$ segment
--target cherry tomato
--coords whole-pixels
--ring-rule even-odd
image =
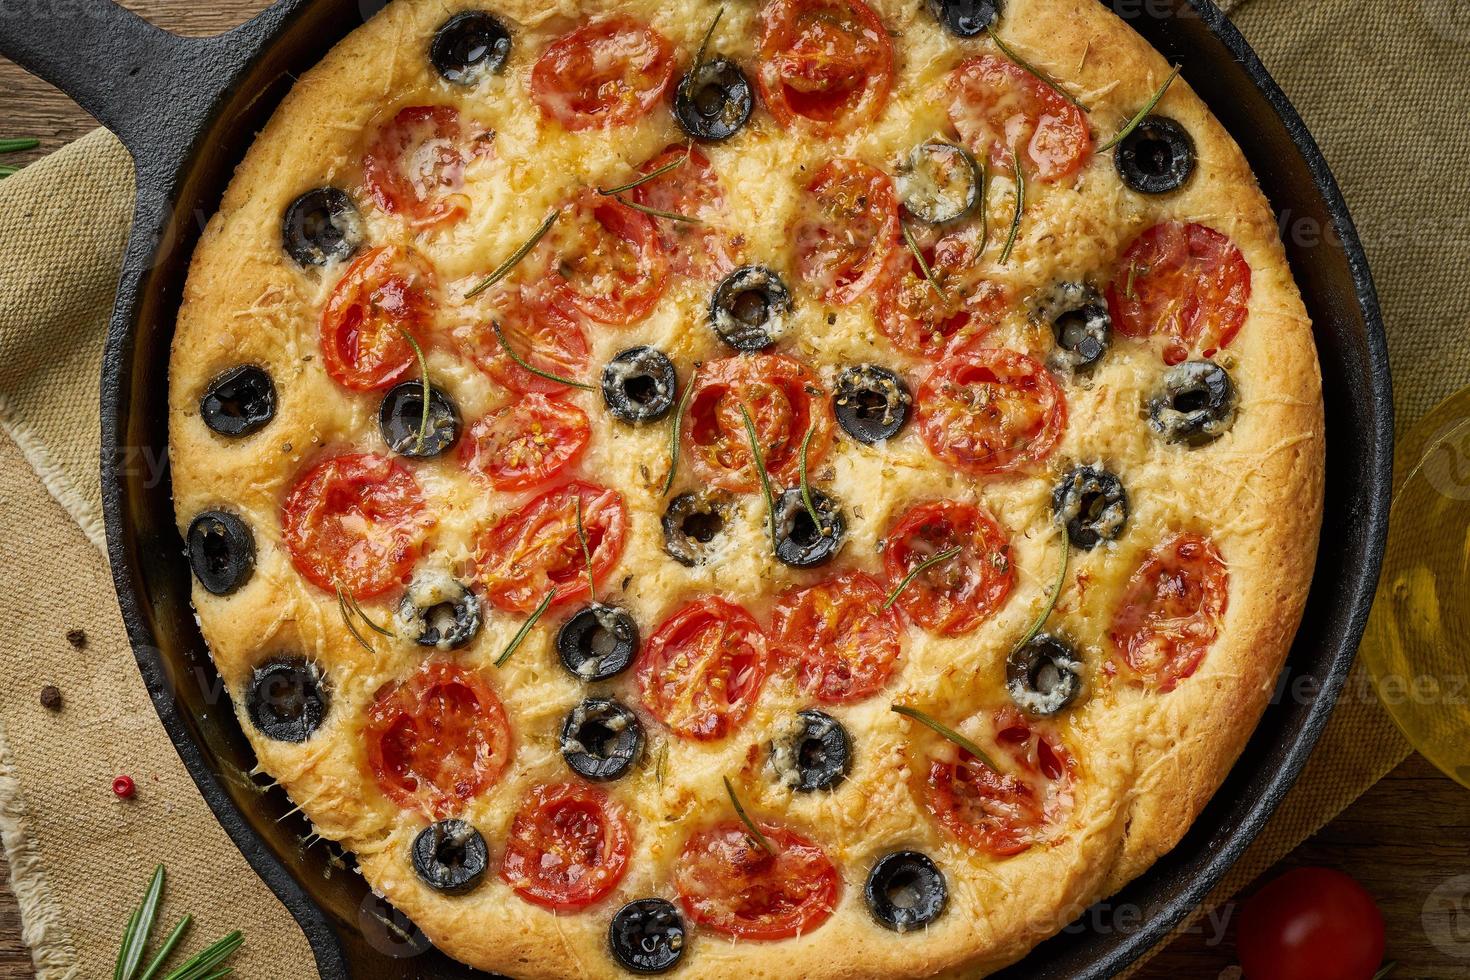
[[[619,326],[631,324],[649,315],[667,286],[669,263],[652,218],[611,198],[588,191],[563,208],[562,217],[548,236],[557,257],[546,280],[560,303],[570,310],[604,324]]]
[[[328,299],[320,324],[320,344],[325,370],[339,384],[353,391],[370,391],[390,387],[405,377],[416,364],[416,356],[406,334],[423,344],[433,319],[436,277],[432,266],[421,255],[403,246],[382,246],[361,255],[348,268]]]
[[[699,373],[692,392],[682,438],[696,474],[701,481],[730,491],[749,492],[759,488],[748,434],[741,411],[743,405],[752,419],[767,472],[776,484],[789,487],[799,480],[800,447],[810,427],[816,429],[808,448],[809,469],[818,466],[832,446],[834,421],[819,378],[810,368],[783,354],[732,357],[707,363]]]
[[[700,220],[698,224],[657,217],[653,219],[673,272],[691,278],[713,280],[722,278],[735,268],[732,243],[716,224],[723,211],[724,197],[718,178],[705,154],[698,149],[675,144],[639,168],[640,174],[648,174],[677,161],[686,160],[679,167],[641,185],[631,192],[634,200],[643,206]]]
[[[470,427],[458,450],[459,459],[468,470],[485,478],[495,490],[529,489],[554,479],[580,458],[590,439],[590,423],[587,415],[578,407],[537,394],[527,394],[489,413]]]
[[[840,703],[861,700],[879,691],[888,682],[900,655],[900,626],[896,610],[883,608],[888,593],[868,575],[854,570],[810,587],[788,591],[779,598],[773,611],[772,641],[780,657],[797,665],[799,686],[821,703]]]
[[[967,847],[999,857],[1015,855],[1051,837],[1070,812],[1073,800],[1074,763],[1055,737],[1039,732],[1014,707],[998,710],[990,720],[993,737],[977,740],[1003,771],[997,772],[964,750],[946,744],[946,758],[931,758],[924,793],[925,805],[949,834]]]
[[[1020,148],[1023,173],[1044,182],[1054,182],[1077,171],[1092,151],[1092,141],[1084,113],[1039,78],[1008,59],[983,53],[960,64],[948,76],[949,116],[958,133],[977,156],[987,156],[992,166],[1009,173],[1014,167],[1014,152]]]
[[[520,359],[541,371],[571,380],[580,380],[587,371],[590,353],[587,337],[578,322],[534,290],[513,290],[500,298],[499,322],[506,342]],[[453,334],[457,344],[474,363],[498,383],[511,391],[554,395],[568,392],[568,386],[527,371],[507,354],[495,335],[491,323],[481,322],[458,327]]]
[[[1066,426],[1066,402],[1061,390],[1041,363],[1011,350],[982,348],[954,355],[933,367],[916,392],[916,414],[920,435],[935,457],[976,476],[1015,472],[1047,458],[1055,448]]]
[[[535,64],[531,74],[531,96],[544,114],[571,132],[625,126],[637,121],[656,108],[674,76],[674,60],[667,40],[649,27],[629,17],[616,16],[583,26],[551,43]]]
[[[837,869],[817,844],[786,828],[762,823],[759,828],[774,852],[765,851],[741,822],[727,821],[695,833],[686,842],[675,870],[675,883],[682,905],[692,921],[720,935],[746,940],[776,940],[809,933],[829,918],[838,900],[841,880]]]
[[[462,130],[459,112],[450,106],[411,106],[403,109],[390,121],[379,129],[364,155],[362,163],[365,184],[378,207],[387,213],[405,215],[418,227],[439,224],[460,216],[468,209],[468,198],[461,193],[465,156],[462,150]]]
[[[802,279],[818,292],[823,302],[839,306],[851,304],[877,283],[901,240],[899,205],[891,177],[875,168],[851,159],[837,159],[826,164],[806,187],[800,218],[790,235],[797,251],[797,269]]]
[[[1350,876],[1328,868],[1300,867],[1289,870],[1267,884],[1245,901],[1239,917],[1237,951],[1247,980],[1371,980],[1382,966],[1386,943],[1383,917],[1369,893]]]
[[[462,811],[464,804],[498,782],[512,756],[511,729],[500,701],[480,673],[436,659],[426,663],[404,681],[387,683],[377,692],[368,711],[364,734],[369,768],[382,792],[404,809],[417,809],[437,819]]]
[[[420,489],[412,474],[394,459],[373,454],[349,454],[328,458],[298,476],[284,503],[281,536],[297,570],[315,585],[330,592],[339,588],[359,599],[382,594],[408,577],[432,520],[426,510]]]
[[[511,826],[501,873],[503,880],[525,901],[559,911],[577,911],[605,897],[623,878],[631,850],[631,833],[624,810],[599,789],[581,783],[536,786],[522,805]]]
[[[767,639],[753,618],[742,607],[718,597],[704,597],[687,604],[663,622],[645,644],[638,660],[636,673],[642,703],[659,720],[678,735],[702,741],[722,738],[741,726],[759,694],[767,673]]]
[[[1014,581],[1007,538],[993,518],[977,506],[955,501],[937,501],[914,506],[904,513],[890,531],[884,542],[883,559],[889,590],[897,588],[921,563],[958,546],[962,551],[923,570],[901,590],[896,603],[914,622],[940,635],[955,636],[973,631],[999,608],[1012,589]]]
[[[941,296],[924,274],[916,258],[905,248],[894,252],[895,271],[886,277],[877,298],[876,313],[879,328],[903,352],[930,359],[977,344],[997,325],[1010,299],[1004,287],[972,274],[979,250],[971,232],[965,231],[943,236],[925,256],[930,272],[945,294]]]
[[[764,102],[781,125],[818,136],[839,136],[875,119],[885,106],[893,84],[895,59],[890,36],[877,14],[861,0],[773,0],[762,10],[757,79]]]
[[[1229,238],[1204,225],[1167,222],[1146,230],[1127,248],[1106,294],[1114,323],[1122,335],[1138,338],[1161,335],[1167,339],[1164,359],[1174,365],[1188,358],[1191,351],[1210,357],[1230,343],[1245,322],[1251,289],[1251,271],[1240,251]]]
[[[1177,535],[1149,552],[1132,575],[1112,620],[1111,639],[1129,666],[1145,683],[1162,693],[1173,690],[1180,681],[1194,674],[1217,636],[1228,604],[1229,571],[1212,541],[1203,535],[1186,532]]]
[[[530,613],[551,591],[553,607],[560,606],[588,593],[587,562],[576,526],[577,499],[581,501],[583,527],[595,582],[603,582],[622,555],[628,522],[627,509],[621,493],[577,480],[544,493],[495,523],[480,538],[477,558],[480,584],[489,602],[508,612]]]

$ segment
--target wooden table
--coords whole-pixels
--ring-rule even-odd
[[[1453,876],[1470,873],[1470,791],[1463,790],[1417,757],[1404,764],[1325,829],[1287,858],[1267,878],[1292,865],[1322,864],[1347,871],[1364,884],[1380,902],[1388,924],[1390,956],[1401,963],[1396,978],[1470,978],[1470,896],[1461,896],[1459,959],[1435,947],[1423,927],[1424,904],[1437,885]],[[0,92],[5,92],[5,108],[0,117],[0,137],[37,136],[43,141],[38,152],[7,157],[5,163],[21,163],[55,149],[93,129],[95,123],[55,90],[0,59]],[[169,30],[202,36],[228,29],[267,4],[262,0],[227,0],[205,4],[192,0],[130,0],[124,4]],[[1223,939],[1208,932],[1183,937],[1152,961],[1145,977],[1233,978],[1235,974],[1233,915]],[[28,954],[21,942],[18,912],[6,882],[0,880],[0,980],[33,976]]]

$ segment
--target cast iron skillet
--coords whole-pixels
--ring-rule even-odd
[[[138,459],[159,458],[166,445],[168,352],[185,272],[203,222],[216,208],[233,169],[296,77],[381,5],[384,0],[283,0],[241,28],[214,39],[184,39],[162,32],[107,0],[0,0],[0,52],[66,91],[125,142],[137,164],[137,209],[110,328],[102,380],[102,484],[110,556],[123,617],[157,712],[207,801],[244,855],[305,929],[323,978],[469,977],[475,973],[439,954],[322,846],[302,847],[303,823],[284,818],[291,806],[280,791],[266,791],[247,776],[255,760],[218,685],[189,606],[190,582],[165,477],[160,483]],[[1184,76],[1238,140],[1283,222],[1288,255],[1314,321],[1325,390],[1328,425],[1326,507],[1316,578],[1281,689],[1233,772],[1180,845],[1119,895],[1087,912],[1004,975],[1046,978],[1111,976],[1150,947],[1194,907],[1253,840],[1296,777],[1323,727],[1351,664],[1373,596],[1386,529],[1392,458],[1391,387],[1382,325],[1368,266],[1334,178],[1301,120],[1244,40],[1209,0],[1113,0],[1116,9],[1171,61],[1183,62]]]

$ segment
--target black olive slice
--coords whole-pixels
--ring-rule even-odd
[[[820,710],[808,709],[797,712],[794,726],[773,740],[770,747],[770,762],[778,780],[799,792],[833,789],[845,779],[851,767],[851,740],[845,728],[834,718]]]
[[[745,266],[735,270],[717,287],[712,297],[709,314],[712,325],[722,340],[737,350],[745,352],[759,351],[775,343],[785,331],[787,318],[792,308],[791,294],[781,277],[769,268],[758,266]]]
[[[446,651],[463,647],[477,635],[481,626],[481,608],[479,599],[469,588],[446,573],[432,572],[415,578],[407,588],[397,610],[395,626],[397,634],[420,645]]]
[[[635,973],[651,974],[664,972],[673,968],[683,955],[686,939],[684,923],[678,909],[669,901],[657,898],[645,898],[627,904],[613,916],[609,930],[609,945],[613,956],[621,966]]]
[[[1169,369],[1162,379],[1161,389],[1150,402],[1148,408],[1150,427],[1168,441],[1197,447],[1210,443],[1225,433],[1233,424],[1236,415],[1237,397],[1235,386],[1226,370],[1211,361],[1196,360],[1184,362]]]
[[[1040,307],[1039,313],[1051,326],[1057,349],[1052,358],[1053,363],[1063,368],[1078,371],[1090,368],[1099,362],[1110,347],[1112,338],[1112,323],[1107,303],[1093,286],[1079,282],[1059,282],[1050,289]]]
[[[1153,195],[1167,193],[1181,188],[1191,177],[1196,163],[1195,143],[1189,133],[1178,123],[1168,117],[1152,115],[1142,120],[1117,146],[1114,153],[1115,165],[1123,182],[1134,191]]]
[[[634,424],[657,421],[666,416],[675,404],[677,393],[677,376],[674,364],[666,354],[650,346],[640,346],[621,351],[604,367],[601,388],[608,411],[616,418]]]
[[[751,115],[754,103],[753,91],[748,79],[739,66],[729,59],[721,57],[703,62],[683,77],[675,94],[674,115],[681,128],[692,138],[708,141],[725,141],[745,126]]]
[[[560,733],[561,752],[572,770],[586,779],[597,781],[613,780],[625,775],[639,757],[644,742],[641,723],[633,712],[615,700],[607,698],[588,698],[575,707],[566,717]]]
[[[330,186],[309,191],[295,199],[286,209],[283,219],[283,245],[289,256],[301,266],[322,266],[334,261],[345,260],[354,254],[364,239],[361,217],[351,198],[342,190]]]
[[[947,884],[943,874],[928,856],[914,851],[902,851],[888,854],[878,860],[870,871],[864,887],[864,896],[873,915],[881,925],[901,933],[928,925],[942,915],[947,903]]]
[[[276,409],[276,391],[270,375],[263,369],[254,365],[241,365],[222,373],[209,382],[199,404],[200,417],[207,427],[218,434],[230,437],[241,437],[258,431],[273,419]]]
[[[703,563],[718,547],[717,542],[726,529],[731,503],[729,496],[717,491],[702,490],[682,494],[672,500],[661,521],[665,542],[665,551],[681,564],[691,567]]]
[[[833,411],[839,426],[854,439],[863,444],[872,445],[893,437],[902,429],[907,420],[912,400],[908,387],[895,372],[875,364],[860,364],[843,369],[834,386]]]
[[[390,450],[399,455],[412,458],[430,458],[438,456],[452,448],[458,441],[462,426],[460,414],[452,401],[438,386],[430,384],[429,421],[422,444],[418,439],[423,425],[423,385],[420,380],[401,382],[384,396],[379,413],[379,429]]]
[[[245,699],[247,713],[252,723],[262,734],[276,741],[299,743],[307,740],[321,725],[329,708],[330,698],[328,685],[317,666],[299,657],[277,657],[255,668],[248,686]]]
[[[479,885],[488,867],[488,848],[480,832],[462,819],[446,819],[430,825],[416,836],[411,847],[412,864],[419,878],[432,889],[447,895],[457,895],[467,893]]]
[[[252,530],[238,515],[222,511],[207,511],[195,517],[188,528],[186,539],[191,569],[202,586],[213,595],[229,595],[249,581],[255,566],[256,551]]]
[[[963,38],[976,37],[999,19],[1002,4],[1000,0],[929,0],[928,5],[933,14],[953,35]]]
[[[836,501],[822,491],[811,489],[812,502],[820,520],[820,528],[806,507],[800,489],[794,488],[782,492],[777,498],[775,509],[776,538],[775,553],[778,560],[791,567],[808,568],[824,564],[836,556],[845,538],[845,519]]]
[[[472,85],[487,72],[500,72],[509,58],[512,43],[508,28],[495,17],[483,11],[467,11],[455,15],[445,22],[436,33],[430,45],[429,55],[431,63],[443,78],[454,84]]]
[[[1056,519],[1065,525],[1070,542],[1081,550],[1092,550],[1099,542],[1114,540],[1121,535],[1129,516],[1129,499],[1122,481],[1113,473],[1098,466],[1078,466],[1066,474],[1052,491],[1052,508]]]
[[[960,219],[973,212],[980,199],[981,174],[977,163],[967,151],[952,144],[934,141],[922,144],[914,148],[896,171],[895,184],[901,201],[907,211],[918,220],[932,224],[946,224]]]
[[[1030,715],[1043,717],[1055,715],[1071,704],[1081,690],[1082,663],[1071,646],[1060,638],[1047,633],[1040,633],[1008,655],[1006,667],[1006,680],[1008,692],[1015,703]]]
[[[639,649],[640,633],[636,622],[628,611],[619,607],[601,604],[592,604],[580,610],[563,625],[557,635],[556,646],[561,663],[570,674],[584,681],[602,681],[617,675],[630,666]]]

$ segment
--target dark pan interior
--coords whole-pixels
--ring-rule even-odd
[[[1351,663],[1370,602],[1383,541],[1391,452],[1391,401],[1383,335],[1365,263],[1333,180],[1296,115],[1235,32],[1212,7],[1197,8],[1191,0],[1114,0],[1118,11],[1168,58],[1184,63],[1184,75],[1241,143],[1275,209],[1291,218],[1291,230],[1336,228],[1336,235],[1288,234],[1287,251],[1315,324],[1328,407],[1327,504],[1318,573],[1289,667],[1291,677],[1314,679],[1325,694],[1280,698],[1271,706],[1239,764],[1179,847],[1114,898],[1088,913],[1003,975],[1009,978],[1105,977],[1138,956],[1185,915],[1253,839],[1300,769]],[[159,167],[160,196],[175,199],[156,258],[152,239],[133,242],[104,375],[104,484],[111,549],[122,609],[159,713],[209,803],[246,856],[309,932],[323,977],[434,978],[481,976],[418,942],[366,889],[362,879],[320,844],[302,846],[306,827],[281,791],[265,789],[248,776],[255,759],[219,689],[189,605],[189,573],[174,523],[169,485],[148,486],[146,467],[130,467],[139,446],[159,454],[166,445],[168,351],[184,274],[204,217],[214,212],[230,173],[293,80],[355,26],[373,0],[318,0],[297,6],[282,22],[277,40],[243,72],[205,124],[192,161],[177,171]]]

